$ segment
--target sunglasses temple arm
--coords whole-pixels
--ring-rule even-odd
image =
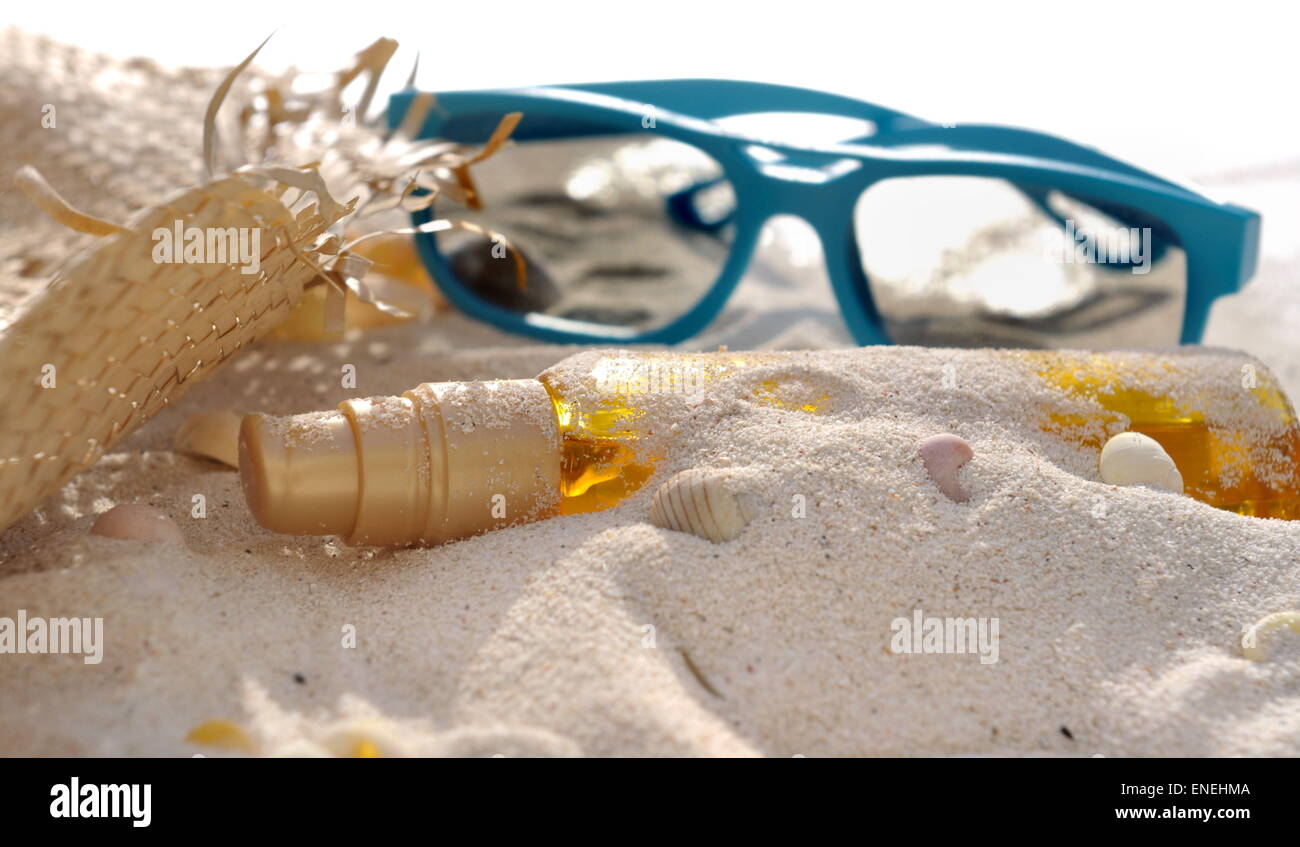
[[[584,122],[529,111],[510,136],[513,141],[532,141],[573,139],[622,134],[606,125]],[[431,110],[414,135],[419,139],[438,137],[451,142],[473,144],[481,143],[495,127],[499,116],[485,116],[478,114],[457,115],[441,112],[436,108]],[[417,93],[405,90],[392,95],[389,105],[389,126],[399,125]]]
[[[1149,222],[1126,215],[1122,209],[1094,200],[1075,198],[1066,192],[1062,193],[1091,206],[1098,211],[1118,222],[1129,231],[1148,234],[1148,256],[1135,256],[1130,252],[1127,261],[1108,254],[1111,239],[1098,239],[1052,208],[1046,199],[1050,189],[1032,189],[1016,186],[1046,217],[1058,225],[1064,232],[1068,232],[1073,243],[1067,247],[1090,245],[1100,264],[1110,269],[1125,270],[1131,265],[1158,262],[1175,243],[1162,232],[1162,227],[1149,226]]]

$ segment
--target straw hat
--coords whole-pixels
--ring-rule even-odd
[[[379,76],[398,45],[384,38],[362,51],[328,91],[298,95],[292,91],[293,76],[273,78],[249,67],[257,51],[232,70],[164,69],[147,60],[120,61],[9,29],[0,33],[0,246],[0,501],[1,532],[155,413],[234,354],[284,321],[311,285],[327,293],[326,315],[341,325],[345,292],[394,315],[407,313],[379,288],[362,281],[371,263],[344,240],[344,228],[364,212],[428,207],[436,196],[473,197],[469,166],[499,149],[519,119],[512,115],[476,154],[444,142],[412,140],[431,103],[423,100],[396,133],[343,120],[342,89],[361,77],[368,83],[354,112],[365,116]],[[228,254],[175,257],[155,252],[159,231],[188,232],[237,232],[260,247],[259,261],[237,265]]]

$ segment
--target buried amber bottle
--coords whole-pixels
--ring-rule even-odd
[[[1032,361],[1040,378],[1070,395],[1085,398],[1100,409],[1084,414],[1049,411],[1042,428],[1078,443],[1101,448],[1105,440],[1099,429],[1111,434],[1123,430],[1139,432],[1158,441],[1179,468],[1187,496],[1242,515],[1292,520],[1300,517],[1300,427],[1292,407],[1274,377],[1261,364],[1243,355],[1215,351],[1208,353],[1185,352],[1175,355],[1145,354],[1015,353]]]
[[[647,481],[666,442],[654,423],[665,426],[710,386],[760,365],[781,365],[788,357],[778,353],[592,353],[578,354],[531,380],[422,384],[401,396],[344,401],[337,410],[283,418],[249,414],[241,427],[240,463],[246,497],[259,523],[274,531],[298,534],[338,534],[358,544],[432,544],[550,515],[597,511],[617,504]],[[1296,486],[1300,434],[1294,413],[1270,374],[1247,356],[1191,350],[1172,353],[1093,353],[1014,351],[963,354],[999,357],[1051,389],[1041,407],[1025,409],[1042,430],[1072,443],[1100,448],[1107,436],[1128,428],[1158,440],[1178,465],[1189,496],[1240,514],[1290,519],[1300,517],[1300,492]],[[834,398],[778,378],[756,380],[750,389],[758,401],[814,415]],[[871,368],[873,348],[852,352]]]

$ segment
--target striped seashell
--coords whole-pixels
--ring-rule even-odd
[[[753,494],[744,490],[741,482],[734,474],[721,470],[695,468],[678,473],[658,488],[652,502],[650,520],[656,527],[689,533],[716,543],[735,540],[757,512],[757,501]]]

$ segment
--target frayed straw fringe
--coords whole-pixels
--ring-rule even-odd
[[[394,316],[409,314],[363,281],[371,262],[351,250],[367,239],[382,234],[470,230],[503,243],[513,256],[521,285],[525,284],[523,259],[501,235],[464,222],[438,220],[413,228],[375,232],[343,244],[344,224],[387,208],[422,209],[442,196],[475,208],[481,202],[469,168],[502,149],[521,116],[506,116],[484,146],[471,154],[448,142],[412,140],[433,102],[419,97],[400,127],[386,136],[364,120],[379,78],[397,44],[382,38],[363,51],[326,96],[291,109],[289,92],[268,86],[263,110],[246,109],[239,115],[240,148],[255,149],[262,161],[218,175],[217,115],[237,76],[249,66],[265,42],[226,75],[211,97],[204,120],[203,159],[206,180],[138,212],[124,227],[76,210],[29,165],[14,174],[17,187],[57,222],[101,239],[66,263],[36,302],[0,338],[0,384],[10,409],[0,430],[0,531],[4,530],[243,347],[266,335],[286,318],[310,285],[327,284],[327,330],[341,330],[344,291]],[[172,227],[179,220],[185,228],[258,228],[264,245],[258,274],[245,274],[235,265],[157,263],[153,258],[153,230]],[[280,124],[309,126],[322,140],[315,149],[281,151],[275,161],[307,160],[295,167],[269,163]],[[356,128],[343,128],[341,90],[364,73],[369,79],[355,113],[364,119]],[[250,146],[247,137],[259,116],[266,124],[260,142]],[[339,190],[355,194],[344,204],[333,199]]]

